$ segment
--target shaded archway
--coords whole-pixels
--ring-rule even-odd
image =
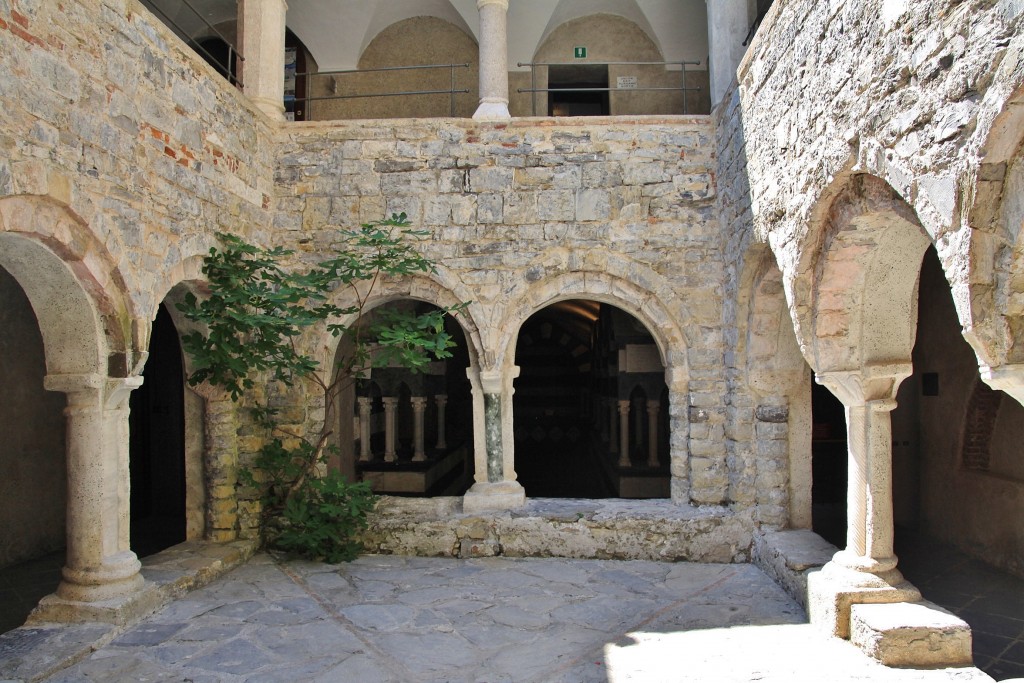
[[[461,495],[469,488],[473,475],[473,437],[472,398],[467,371],[471,365],[471,351],[461,324],[450,315],[445,317],[444,329],[454,343],[450,358],[435,359],[419,372],[395,365],[362,369],[352,378],[340,377],[330,418],[337,425],[331,442],[336,450],[330,464],[349,478],[368,481],[376,493],[413,496]],[[365,313],[360,326],[369,333],[378,320],[392,310],[420,314],[439,308],[423,301],[405,299],[388,301]],[[352,350],[351,340],[343,337],[335,350],[334,367],[341,367]],[[371,342],[370,356],[376,353]]]
[[[133,391],[130,401],[131,543],[131,547],[139,557],[144,557],[186,540],[185,392],[184,381],[184,366],[177,329],[165,305],[161,304],[153,324],[150,336],[149,355],[142,375],[144,379],[142,386]]]
[[[0,381],[4,387],[5,398],[0,407],[0,429],[5,443],[0,452],[0,530],[0,633],[21,625],[38,600],[56,589],[64,559],[66,478],[64,395],[44,390],[46,364],[42,338],[36,318],[28,299],[16,280],[4,269],[0,267]]]
[[[660,432],[663,425],[661,397],[666,396],[665,369],[652,335],[637,319],[614,306],[583,298],[551,303],[528,318],[521,327],[516,345],[516,364],[520,369],[513,398],[516,472],[529,497],[662,498],[669,496],[668,441]]]

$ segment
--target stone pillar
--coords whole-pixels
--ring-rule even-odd
[[[415,462],[421,462],[426,460],[424,445],[424,417],[427,399],[424,397],[412,397],[410,400],[412,405],[414,421],[414,454],[412,460]]]
[[[243,91],[257,107],[273,120],[284,121],[284,61],[286,13],[287,7],[285,0],[239,0],[238,31],[243,61],[242,77]]]
[[[607,404],[609,409],[608,422],[608,433],[609,451],[613,456],[619,452],[619,446],[618,431],[616,428],[618,421],[617,412],[618,412],[616,399],[612,398],[607,398]]]
[[[656,400],[648,400],[646,404],[648,420],[648,466],[656,469],[659,465],[659,427],[658,416],[660,405],[660,401]]]
[[[368,397],[359,397],[357,400],[359,412],[359,428],[360,450],[359,460],[362,462],[369,462],[372,458],[370,443],[371,437],[371,424],[372,398]]]
[[[633,425],[633,452],[639,449],[643,442],[643,414],[644,400],[638,398],[633,403],[632,409]]]
[[[890,411],[896,406],[895,398],[899,385],[912,371],[910,363],[868,365],[858,370],[819,373],[815,378],[840,399],[846,408],[848,444],[847,548],[837,553],[809,586],[811,621],[821,624],[840,637],[850,637],[850,604],[920,600],[920,595],[896,569],[897,559],[893,552],[892,460]]]
[[[92,602],[126,600],[142,588],[141,565],[130,548],[129,487],[128,399],[131,391],[141,385],[142,377],[109,378],[96,374],[80,375],[48,375],[45,379],[45,389],[67,393],[66,422],[68,491],[66,518],[67,551],[65,565],[55,598],[40,606],[39,612],[61,616],[60,601]]]
[[[480,18],[479,53],[479,84],[480,104],[472,117],[476,120],[506,121],[511,118],[508,107],[507,18],[508,0],[476,0]]]
[[[396,458],[396,416],[398,397],[384,397],[382,400],[384,406],[385,416],[385,445],[384,462],[395,462]]]
[[[1003,391],[1014,398],[1019,403],[1024,405],[1024,364],[1017,363],[997,366],[979,365],[980,378],[994,389]]]
[[[442,394],[434,396],[437,410],[437,436],[436,449],[441,450],[447,448],[446,437],[446,420],[445,411],[447,399],[447,395]]]
[[[619,441],[620,457],[618,463],[619,467],[626,468],[631,467],[629,432],[629,421],[631,400],[627,399],[618,401],[619,425]]]
[[[207,493],[206,502],[206,540],[225,542],[237,539],[239,535],[239,513],[237,493],[238,471],[238,436],[237,407],[227,391],[204,382],[193,389],[204,399],[203,425],[204,429],[204,475]]]
[[[718,104],[736,77],[736,71],[746,51],[743,42],[755,17],[750,16],[748,0],[715,0],[707,3],[707,11],[709,50],[709,71],[712,108]]]
[[[517,508],[525,504],[525,492],[516,479],[514,464],[513,418],[512,411],[513,379],[519,375],[519,367],[512,366],[500,369],[476,372],[472,367],[467,372],[473,385],[474,403],[474,440],[476,455],[475,483],[463,498],[463,507],[466,512],[485,510]]]

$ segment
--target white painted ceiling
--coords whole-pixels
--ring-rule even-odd
[[[537,49],[555,28],[567,21],[596,13],[616,14],[634,22],[644,30],[661,50],[665,61],[698,60],[705,66],[708,54],[706,0],[510,0],[508,15],[508,62],[513,71],[517,63],[531,61]],[[287,25],[312,53],[321,71],[356,68],[361,53],[377,34],[392,23],[416,16],[434,16],[448,21],[478,39],[479,21],[476,0],[289,0]],[[235,22],[236,0],[188,0],[193,7],[215,26]],[[149,0],[177,20],[190,35],[197,36],[205,32],[193,13],[178,0]]]

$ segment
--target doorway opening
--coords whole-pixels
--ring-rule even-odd
[[[610,114],[609,84],[608,65],[557,65],[548,67],[548,116],[606,116]],[[586,89],[605,89],[593,92]]]
[[[663,365],[652,335],[635,317],[611,305],[589,300],[566,300],[539,310],[522,325],[517,343],[516,362],[520,369],[513,400],[516,473],[528,496],[571,498],[665,498],[669,496],[668,404]]]
[[[161,304],[152,328],[148,359],[143,372],[144,383],[130,395],[130,424],[131,548],[141,558],[155,553],[186,540],[185,421],[184,379],[183,360],[177,331],[165,304]]]
[[[829,390],[812,379],[811,394],[812,422],[812,528],[815,533],[839,548],[846,547],[848,452],[845,409],[842,403]]]

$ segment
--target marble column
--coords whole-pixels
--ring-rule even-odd
[[[736,77],[736,71],[747,49],[743,43],[754,18],[750,14],[748,0],[715,0],[707,3],[707,12],[709,51],[709,67],[711,103],[713,107],[720,101]]]
[[[435,395],[435,401],[437,412],[437,436],[436,449],[442,450],[447,448],[446,437],[446,417],[445,412],[446,408],[447,396],[446,394]]]
[[[619,441],[620,457],[618,463],[619,467],[627,468],[631,466],[629,433],[629,422],[631,401],[628,399],[618,400],[619,426]]]
[[[287,4],[284,0],[239,0],[238,23],[239,42],[243,59],[242,79],[243,91],[258,108],[274,120],[284,121],[284,66],[285,32]]]
[[[424,422],[425,410],[427,401],[426,397],[411,397],[410,401],[412,406],[414,422],[414,454],[412,460],[415,462],[421,462],[426,460],[424,445]]]
[[[648,420],[648,458],[647,465],[656,469],[659,465],[659,427],[658,416],[660,405],[659,400],[648,400],[646,404]]]
[[[508,0],[477,0],[480,21],[479,50],[479,84],[480,104],[472,117],[476,120],[506,121],[511,118],[508,107],[507,18]]]
[[[467,372],[473,387],[474,420],[475,482],[463,499],[463,510],[467,512],[521,507],[525,502],[525,491],[516,479],[514,460],[513,417],[512,413],[513,379],[519,375],[519,367],[511,366],[493,370],[477,371],[471,367]]]
[[[384,462],[396,462],[396,418],[398,399],[397,397],[384,397],[382,400],[384,406],[385,418],[385,445]]]
[[[109,378],[96,374],[80,375],[50,375],[45,378],[45,389],[67,393],[66,434],[68,490],[66,517],[67,551],[61,581],[56,595],[59,600],[79,602],[97,602],[128,598],[143,586],[139,561],[130,548],[129,487],[128,399],[131,391],[141,385],[142,377]]]
[[[359,397],[357,399],[359,414],[359,429],[360,451],[359,461],[364,462],[369,462],[372,458],[371,448],[370,444],[371,438],[371,428],[372,398],[368,397]]]

